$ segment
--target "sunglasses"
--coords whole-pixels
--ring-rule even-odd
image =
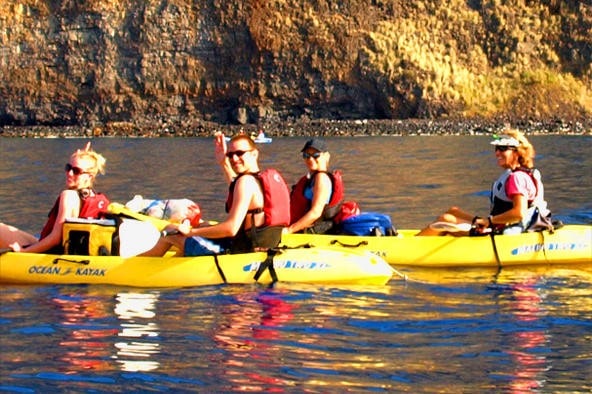
[[[306,152],[303,152],[302,155],[303,159],[307,159],[312,158],[316,160],[317,159],[321,156],[321,153],[319,152],[317,152],[310,154]]]
[[[495,151],[506,152],[504,151],[511,150],[516,150],[516,148],[511,146],[496,146],[495,149]]]
[[[230,159],[235,155],[240,158],[241,157],[246,153],[249,152],[253,151],[251,150],[247,150],[245,151],[241,150],[238,150],[234,151],[230,151],[225,154],[227,158],[228,157]]]
[[[78,176],[82,174],[89,174],[89,172],[85,171],[79,167],[73,166],[69,163],[68,162],[65,166],[65,172],[68,173],[71,171],[76,176]]]

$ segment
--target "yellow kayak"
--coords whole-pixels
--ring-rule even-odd
[[[0,283],[39,284],[104,284],[143,287],[181,287],[225,284],[249,284],[256,283],[269,284],[275,281],[319,284],[384,285],[390,280],[394,271],[392,267],[382,259],[368,252],[329,247],[330,248],[303,248],[279,250],[277,255],[268,257],[266,252],[239,254],[225,254],[216,256],[182,257],[174,257],[170,255],[163,257],[143,257],[56,255],[8,252],[0,255]],[[260,275],[256,278],[259,268],[263,264]]]
[[[301,234],[291,234],[282,236],[282,245],[291,246],[312,245],[318,247],[334,246],[339,245],[350,250],[362,250],[371,252],[381,257],[391,264],[399,266],[438,267],[490,267],[547,264],[579,264],[592,262],[592,225],[566,225],[550,233],[546,231],[511,235],[479,236],[475,237],[463,236],[457,237],[449,235],[443,236],[414,236],[420,230],[400,230],[396,236],[364,236]]]
[[[553,264],[587,264],[592,262],[592,225],[564,225],[551,233],[547,231],[512,235],[478,236],[474,237],[464,236],[414,236],[420,231],[415,229],[399,230],[397,236],[368,236],[305,234],[288,234],[283,236],[281,245],[295,247],[306,245],[319,247],[338,246],[351,250],[367,251],[381,257],[390,264],[395,266],[438,267],[490,267]],[[112,203],[109,208],[114,213],[127,215],[138,220],[147,220],[160,229],[164,228],[168,222],[129,211],[122,204]]]

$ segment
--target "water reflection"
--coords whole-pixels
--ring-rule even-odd
[[[282,299],[282,295],[269,291],[261,292],[243,292],[235,294],[233,302],[225,303],[221,313],[221,320],[213,335],[214,342],[227,352],[221,361],[226,371],[226,379],[233,384],[232,390],[241,391],[260,391],[272,385],[278,388],[288,384],[287,380],[269,376],[268,371],[273,369],[277,364],[280,351],[275,341],[282,340],[281,327],[292,319],[295,306]],[[245,366],[249,370],[245,374]]]
[[[388,339],[384,339],[385,348],[372,350],[363,333],[373,333],[378,341],[380,329],[376,319],[384,319],[387,315],[380,298],[392,295],[388,290],[381,291],[374,288],[359,287],[345,289],[310,287],[304,285],[294,286],[283,284],[271,290],[233,294],[231,302],[225,302],[220,311],[220,319],[213,336],[217,349],[224,349],[219,363],[225,371],[225,377],[234,391],[271,391],[284,392],[297,385],[303,390],[320,391],[338,387],[385,388],[384,382],[378,382],[370,375],[390,373],[385,369],[393,366],[389,350]],[[357,376],[356,381],[352,381],[351,375]]]
[[[109,340],[117,331],[108,325],[100,322],[110,316],[109,306],[104,304],[101,299],[90,291],[86,294],[81,294],[70,292],[54,296],[51,301],[57,308],[59,319],[64,330],[64,337],[58,343],[62,348],[59,359],[67,363],[66,372],[71,372],[83,370],[106,370],[111,369],[109,358],[111,350]]]
[[[148,293],[120,292],[116,298],[117,302],[114,311],[120,322],[121,331],[117,335],[122,338],[130,340],[115,343],[118,352],[113,357],[123,371],[152,371],[158,369],[160,363],[156,360],[160,350],[160,343],[155,341],[159,335],[159,326],[153,321],[156,316],[156,305],[159,296],[159,292]]]
[[[549,368],[546,353],[550,352],[548,346],[550,338],[543,329],[536,329],[541,326],[538,322],[548,314],[542,306],[543,297],[539,292],[536,276],[511,286],[512,295],[509,307],[518,322],[525,324],[525,329],[514,333],[510,338],[515,350],[507,350],[515,367],[511,376],[510,389],[513,393],[537,392],[544,387],[545,380],[545,373]]]

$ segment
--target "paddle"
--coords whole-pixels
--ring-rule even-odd
[[[150,223],[159,230],[163,229],[170,224],[168,221],[162,219],[156,218],[133,211],[126,207],[122,204],[118,203],[110,203],[108,207],[108,212],[118,215],[122,215],[141,221],[145,222]]]
[[[138,220],[152,223],[157,229],[162,230],[171,223],[170,221],[153,217],[136,212],[131,210],[120,203],[110,203],[108,207],[108,212],[118,215],[122,215]],[[209,225],[214,225],[219,222],[213,221],[204,221]],[[173,235],[170,232],[169,235]]]

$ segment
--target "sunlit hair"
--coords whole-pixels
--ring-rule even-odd
[[[243,134],[238,134],[234,136],[233,136],[229,142],[233,142],[242,140],[247,141],[249,145],[251,150],[258,150],[258,149],[255,143],[249,135]]]
[[[523,133],[516,129],[510,128],[506,128],[501,134],[507,135],[514,138],[518,141],[520,145],[516,148],[518,155],[518,160],[521,166],[528,168],[534,168],[534,159],[536,154],[533,146],[528,140]]]
[[[83,150],[79,149],[71,155],[71,159],[76,157],[80,159],[88,158],[94,161],[95,164],[91,170],[95,176],[98,173],[103,174],[105,173],[106,159],[100,154],[91,149],[91,142],[88,142]]]

